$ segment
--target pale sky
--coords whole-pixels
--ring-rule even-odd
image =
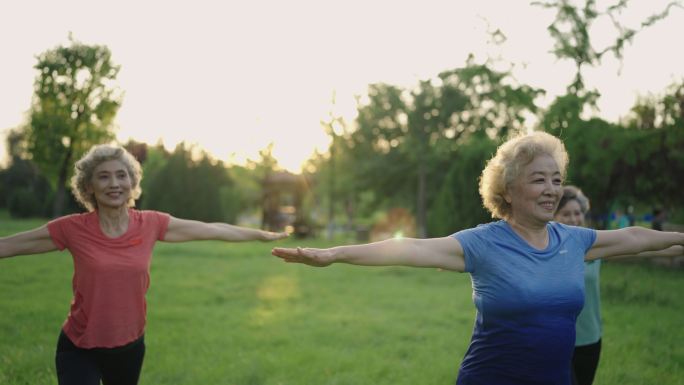
[[[329,140],[318,122],[327,118],[333,89],[337,96],[336,112],[351,121],[355,111],[355,95],[363,93],[369,83],[382,82],[408,87],[446,70],[463,66],[470,52],[480,61],[499,56],[514,65],[514,74],[519,81],[549,91],[544,104],[563,92],[574,74],[571,62],[558,62],[549,52],[553,44],[546,29],[555,14],[521,0],[437,1],[310,0],[214,1],[42,1],[28,0],[14,3],[0,12],[0,155],[4,158],[6,131],[25,122],[34,87],[36,54],[67,43],[69,31],[82,43],[107,45],[113,53],[113,62],[122,66],[116,84],[126,94],[116,119],[118,140],[124,142],[131,138],[153,144],[161,139],[169,150],[181,141],[198,144],[219,159],[242,163],[246,158],[257,159],[259,150],[274,142],[274,155],[284,167],[296,172],[315,149],[326,150]],[[601,91],[600,116],[613,122],[626,114],[638,95],[659,94],[669,85],[684,78],[684,52],[676,44],[684,34],[684,10],[675,8],[668,18],[638,35],[625,52],[623,66],[607,57],[601,68],[585,72],[588,85]],[[633,24],[664,8],[665,0],[633,0],[623,19]],[[502,47],[488,44],[487,30],[500,29],[509,37]],[[596,26],[596,44],[609,40],[610,24],[606,21]]]

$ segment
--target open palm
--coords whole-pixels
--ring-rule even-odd
[[[298,248],[272,248],[272,255],[280,258],[289,263],[301,263],[318,267],[322,267],[330,265],[333,261],[332,254],[328,249],[306,248],[296,247]]]

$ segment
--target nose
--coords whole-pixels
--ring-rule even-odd
[[[546,181],[545,184],[544,194],[551,196],[556,196],[560,195],[560,191],[562,190],[562,187],[554,184],[552,181]]]
[[[118,177],[117,179],[116,176],[112,176],[114,177],[109,178],[109,183],[108,183],[110,187],[118,187],[119,185]]]

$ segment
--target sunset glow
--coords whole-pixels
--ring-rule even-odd
[[[335,114],[353,122],[356,99],[370,83],[383,82],[408,87],[448,69],[463,66],[470,52],[479,60],[506,58],[501,67],[512,66],[516,78],[522,83],[547,89],[546,103],[563,92],[573,72],[571,63],[556,60],[549,52],[553,45],[546,29],[554,14],[525,2],[487,1],[475,2],[427,1],[410,5],[387,1],[373,2],[351,1],[332,3],[300,1],[289,2],[219,3],[203,1],[181,3],[121,1],[114,7],[81,1],[63,3],[28,1],[15,4],[6,22],[0,23],[0,38],[5,51],[0,79],[0,151],[3,157],[6,131],[25,123],[33,90],[35,55],[66,42],[70,31],[79,42],[108,45],[121,69],[116,84],[125,95],[116,120],[118,140],[134,139],[152,144],[162,141],[169,150],[182,141],[202,147],[221,160],[242,163],[247,159],[258,159],[258,151],[273,143],[273,152],[282,167],[296,172],[315,150],[325,151],[330,141],[320,124],[331,111],[331,95],[336,94]],[[601,68],[587,68],[585,75],[588,85],[601,91],[600,115],[613,121],[626,114],[638,95],[662,92],[666,86],[684,77],[684,52],[674,49],[662,49],[660,43],[684,33],[684,11],[674,8],[670,17],[642,33],[626,48],[623,64],[607,56]],[[667,4],[660,1],[632,2],[626,20],[639,20]],[[598,45],[610,39],[610,25],[597,22]],[[493,44],[487,32],[500,28],[508,39],[501,45]]]

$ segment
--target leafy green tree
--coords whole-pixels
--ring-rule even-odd
[[[453,157],[443,182],[429,211],[428,229],[431,236],[447,236],[461,229],[473,227],[481,223],[489,222],[492,218],[481,203],[478,188],[480,174],[486,163],[495,153],[498,143],[481,131],[475,133],[465,140]]]
[[[577,114],[582,104],[575,95],[569,94],[557,99],[542,118],[542,128],[558,135],[563,139],[570,156],[568,182],[580,186],[592,200],[592,212],[597,218],[599,227],[607,227],[607,215],[616,204],[628,202],[674,207],[684,207],[681,191],[681,176],[684,172],[684,84],[671,86],[666,95],[660,98],[642,99],[632,109],[632,115],[622,124],[610,123],[599,118],[583,119]]]
[[[0,183],[3,187],[0,193],[3,199],[2,206],[6,206],[13,217],[44,217],[48,208],[45,204],[50,202],[53,193],[50,184],[33,162],[15,156],[7,169],[0,171]]]
[[[673,7],[682,7],[682,3],[678,0],[670,2],[663,11],[653,14],[642,21],[638,27],[630,27],[620,21],[619,14],[627,8],[630,0],[620,0],[604,9],[600,9],[596,0],[586,0],[580,3],[570,0],[554,0],[552,1],[535,1],[531,4],[556,11],[556,16],[552,24],[547,27],[551,36],[555,41],[553,52],[555,56],[562,60],[572,60],[576,66],[574,81],[568,87],[568,92],[579,95],[586,89],[582,73],[583,66],[599,66],[605,54],[612,53],[617,59],[622,59],[625,47],[642,30],[653,25],[668,16]],[[611,21],[614,28],[614,39],[603,47],[596,47],[592,40],[591,27],[601,18],[607,18]]]
[[[557,98],[545,112],[540,123],[541,128],[563,139],[570,155],[569,182],[580,185],[592,200],[593,213],[598,215],[599,227],[607,227],[607,215],[616,201],[651,200],[659,194],[655,190],[668,185],[668,181],[657,176],[649,176],[644,169],[660,169],[659,175],[670,175],[666,170],[677,169],[662,159],[663,154],[670,154],[664,138],[673,136],[667,128],[658,132],[637,132],[634,125],[627,127],[607,122],[598,118],[587,119],[582,117],[586,108],[595,108],[599,95],[597,91],[587,88],[583,76],[583,68],[601,66],[604,55],[609,53],[621,60],[626,47],[640,31],[667,17],[672,8],[682,6],[680,1],[672,1],[660,12],[647,17],[636,27],[629,27],[620,20],[620,13],[629,7],[629,0],[621,0],[610,6],[601,9],[595,0],[579,2],[565,0],[532,2],[533,4],[556,11],[556,17],[548,30],[555,42],[553,53],[561,60],[572,60],[576,66],[574,80],[568,85],[567,94]],[[603,47],[597,47],[590,32],[593,25],[601,18],[609,19],[615,29],[613,39]],[[635,106],[634,113],[638,116],[640,128],[653,128],[658,117],[655,110],[644,104]]]
[[[161,143],[156,144],[158,145],[147,147],[145,163],[142,163],[143,177],[141,182],[142,194],[137,204],[139,207],[147,209],[154,205],[147,199],[151,187],[157,176],[162,169],[164,169],[170,156]]]
[[[308,189],[311,193],[306,196],[305,202],[306,210],[316,213],[316,207],[327,207],[327,216],[318,215],[315,219],[317,223],[311,225],[321,225],[324,221],[328,226],[328,236],[330,236],[331,218],[345,217],[344,229],[348,231],[354,231],[357,226],[359,217],[371,215],[373,210],[369,210],[361,203],[361,196],[365,193],[360,191],[359,178],[364,178],[363,172],[355,172],[355,167],[359,167],[359,161],[353,158],[354,154],[351,150],[351,142],[346,123],[340,118],[337,132],[330,127],[323,127],[332,138],[330,146],[327,152],[314,154],[303,170],[303,175],[308,184]]]
[[[607,228],[607,215],[610,211],[614,201],[621,195],[625,195],[624,180],[630,177],[627,172],[626,161],[633,149],[628,133],[621,127],[598,118],[594,118],[587,121],[581,121],[567,127],[560,135],[566,146],[570,159],[567,182],[580,186],[591,200],[592,212],[600,228]]]
[[[339,149],[342,144],[343,134],[346,130],[346,121],[340,116],[335,114],[336,95],[334,91],[331,100],[331,107],[327,120],[320,120],[320,125],[331,138],[331,142],[325,175],[325,182],[326,186],[323,188],[326,192],[328,210],[327,215],[327,238],[332,239],[336,225],[335,220],[335,212],[338,211],[337,207],[340,199],[344,200],[344,192],[340,193],[343,188],[338,187],[339,181],[337,170],[341,155]]]
[[[684,83],[680,83],[671,86],[665,91],[665,95],[658,98],[642,99],[632,109],[632,114],[625,123],[625,129],[629,131],[633,150],[622,155],[627,162],[627,174],[624,189],[630,193],[632,199],[658,206],[675,207],[684,207],[684,196],[682,192],[681,176],[684,175]]]
[[[385,201],[397,200],[414,207],[417,219],[418,237],[426,236],[426,213],[443,179],[443,168],[467,137],[476,132],[483,132],[491,137],[504,136],[523,127],[525,117],[538,111],[534,101],[543,91],[523,85],[516,86],[509,73],[493,71],[487,64],[477,64],[471,56],[465,67],[440,73],[435,79],[421,81],[413,90],[403,90],[392,85],[378,84],[369,86],[368,100],[359,106],[356,131],[351,133],[348,147],[355,162],[353,169],[360,178],[360,190],[372,190]],[[405,183],[410,179],[415,183]]]
[[[269,224],[275,223],[279,213],[278,203],[274,195],[270,194],[266,186],[266,182],[276,171],[280,170],[277,160],[273,155],[273,143],[270,143],[267,147],[259,151],[259,161],[249,160],[247,166],[251,170],[251,175],[255,178],[259,186],[259,192],[257,196],[259,200],[259,205],[261,208],[261,229],[276,230],[270,228]]]
[[[52,215],[57,216],[63,213],[65,199],[66,185],[75,161],[81,157],[92,146],[113,139],[112,124],[121,102],[117,91],[112,85],[120,68],[112,63],[110,50],[105,46],[83,44],[70,38],[70,44],[66,46],[58,46],[39,55],[38,62],[35,67],[38,71],[34,89],[34,98],[30,113],[30,122],[26,130],[27,154],[53,182],[56,187],[56,193]]]
[[[260,211],[262,207],[262,180],[255,173],[253,166],[249,166],[231,165],[228,171],[230,177],[234,182],[234,187],[231,193],[224,194],[231,197],[231,201],[230,205],[236,216],[245,211]]]
[[[147,189],[144,204],[146,208],[163,211],[179,217],[207,221],[225,221],[223,206],[221,201],[223,188],[232,186],[232,182],[222,162],[211,159],[208,154],[196,148],[188,147],[183,143],[177,146],[172,154],[161,165],[147,183]]]
[[[25,141],[23,131],[17,129],[9,130],[9,131],[6,137],[6,148],[10,161],[7,169],[0,170],[0,193],[0,207],[6,207],[8,197],[12,192],[14,185],[8,183],[4,180],[7,172],[14,162],[14,159],[20,159],[22,154],[25,153],[22,146]]]
[[[7,136],[7,148],[10,159],[8,167],[0,172],[0,207],[7,207],[11,216],[16,217],[43,217],[48,215],[48,205],[52,200],[53,192],[49,182],[32,161],[23,158],[25,142],[25,136],[22,130],[11,130]]]

